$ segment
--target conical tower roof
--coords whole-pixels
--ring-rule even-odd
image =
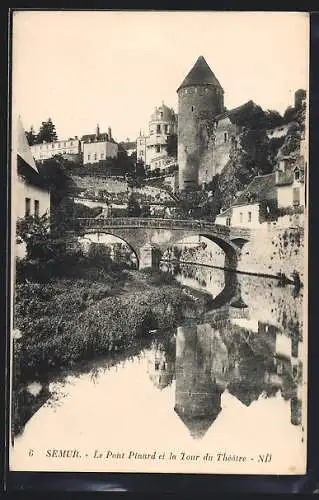
[[[210,68],[203,56],[199,56],[196,62],[180,86],[177,91],[178,91],[182,88],[190,86],[203,85],[213,85],[222,88],[218,80]]]

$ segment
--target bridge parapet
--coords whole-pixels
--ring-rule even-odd
[[[125,217],[115,217],[111,218],[79,218],[75,219],[75,228],[84,229],[92,229],[101,230],[109,228],[128,228],[132,229],[137,228],[144,228],[159,229],[174,230],[197,231],[219,234],[226,237],[232,235],[232,231],[230,227],[216,224],[201,220],[190,220],[174,219],[152,218]],[[243,234],[237,231],[235,234]]]

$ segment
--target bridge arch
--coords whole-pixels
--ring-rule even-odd
[[[202,236],[214,242],[222,249],[225,254],[225,262],[224,267],[230,269],[236,270],[242,246],[245,242],[249,240],[249,234],[246,229],[240,228],[232,228],[225,226],[218,225],[206,221],[150,218],[119,217],[115,218],[76,219],[73,231],[79,234],[102,233],[118,237],[130,246],[137,257],[138,261],[141,262],[141,250],[147,243],[155,244],[162,252],[189,236]]]
[[[122,237],[112,233],[112,232],[101,231],[97,231],[95,232],[89,232],[81,235],[81,238],[88,240],[92,243],[95,243],[103,245],[108,245],[108,242],[104,241],[105,242],[101,241],[101,236],[103,235],[112,237],[115,240],[119,240],[123,243],[127,245],[134,255],[136,259],[136,265],[138,270],[139,268],[140,258],[139,253],[134,247],[131,242],[128,241]]]

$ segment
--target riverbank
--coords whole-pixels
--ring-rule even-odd
[[[55,278],[46,283],[28,281],[18,283],[16,289],[15,322],[21,338],[15,340],[14,357],[14,387],[16,404],[15,411],[15,433],[19,431],[30,416],[21,410],[27,406],[29,413],[47,398],[46,392],[40,391],[34,395],[27,388],[36,382],[46,388],[47,382],[63,370],[74,369],[77,364],[101,357],[114,355],[134,348],[143,337],[178,326],[187,317],[195,317],[204,311],[206,296],[201,301],[187,292],[174,278],[167,274],[146,270],[142,272],[127,270],[105,273],[103,281],[79,278]]]

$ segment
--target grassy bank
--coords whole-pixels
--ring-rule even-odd
[[[78,361],[91,359],[97,356],[124,350],[133,345],[135,341],[145,335],[152,329],[165,330],[182,322],[185,307],[192,308],[192,302],[185,294],[181,293],[181,287],[170,278],[157,274],[123,271],[108,275],[104,282],[82,279],[54,279],[47,283],[25,282],[17,285],[16,294],[16,326],[22,333],[21,339],[16,341],[16,381],[46,380],[47,372],[73,366]]]

